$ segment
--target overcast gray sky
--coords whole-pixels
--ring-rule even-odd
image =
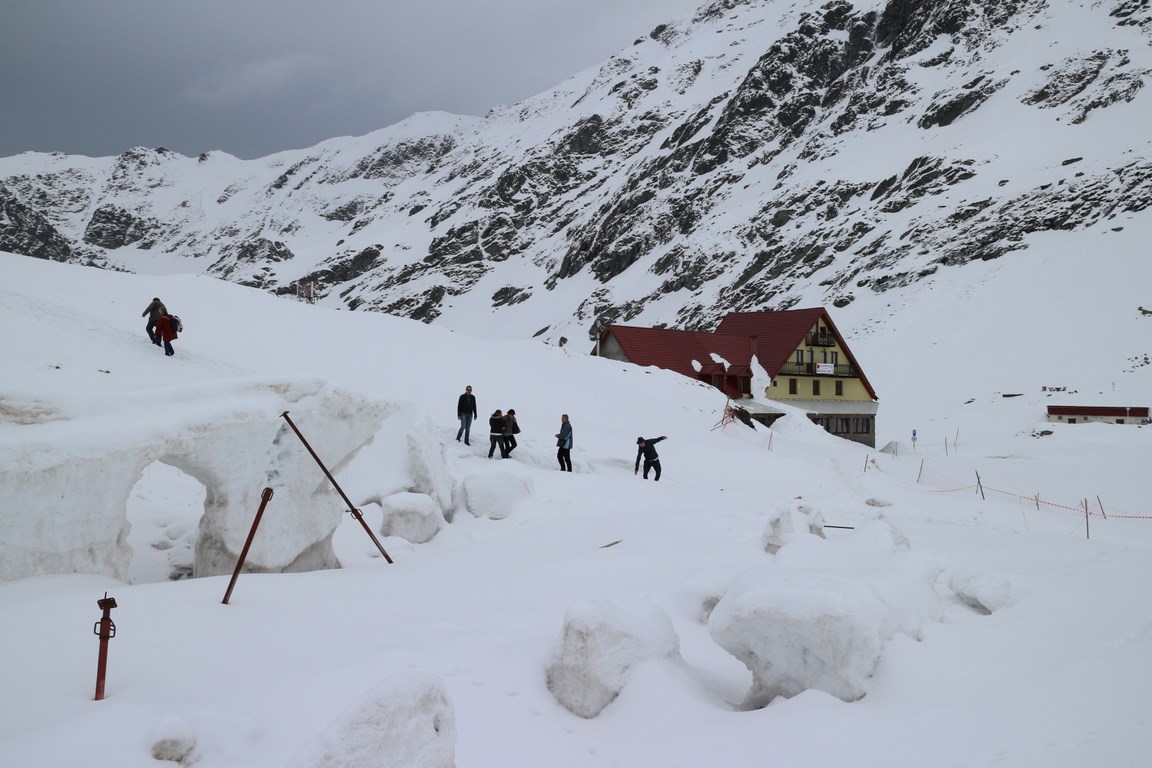
[[[704,0],[270,0],[8,0],[0,10],[0,157],[35,149],[98,156],[115,155],[134,146],[163,147],[189,155],[219,148],[245,159],[312,145],[331,137],[363,134],[396,122],[417,111],[436,110],[482,115],[493,105],[513,103],[541,91],[627,47],[659,23],[690,15]]]

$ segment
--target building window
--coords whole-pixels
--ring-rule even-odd
[[[834,381],[835,396],[843,396],[844,393],[843,388],[843,381],[839,380]]]
[[[812,383],[812,396],[818,396],[821,394],[820,389],[820,379],[813,379],[811,383]]]
[[[789,394],[794,395],[798,394],[798,380],[794,378],[789,378]]]

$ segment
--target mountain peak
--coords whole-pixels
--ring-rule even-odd
[[[25,155],[0,160],[0,179],[12,214],[0,228],[0,246],[22,253],[134,271],[199,271],[279,293],[294,293],[297,280],[311,283],[324,303],[395,314],[504,337],[581,338],[605,322],[639,320],[706,329],[725,311],[790,307],[801,301],[846,307],[863,292],[895,295],[955,268],[1024,252],[1037,236],[1134,225],[1147,233],[1152,161],[1143,129],[1152,13],[1143,2],[1084,5],[1066,0],[1021,0],[782,3],[769,0],[715,0],[688,19],[659,25],[622,53],[521,104],[493,108],[484,118],[425,112],[364,136],[331,139],[317,146],[245,162],[215,152],[194,161],[163,149],[134,148],[111,160]]]

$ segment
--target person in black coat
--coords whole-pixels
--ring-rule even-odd
[[[499,408],[492,415],[489,420],[490,426],[490,447],[488,458],[492,458],[498,445],[500,448],[501,458],[508,458],[504,442],[504,435],[505,423],[504,416]]]
[[[473,421],[477,416],[477,409],[476,400],[472,393],[472,386],[466,386],[465,392],[459,397],[457,411],[460,424],[456,440],[460,442],[462,435],[465,445],[470,445],[470,427]]]
[[[654,481],[659,481],[661,474],[661,467],[659,457],[654,444],[666,440],[666,435],[655,438],[637,437],[637,444],[638,448],[634,472],[635,475],[639,470],[641,459],[644,459],[643,478],[647,481],[650,469],[655,471]]]
[[[504,450],[507,458],[517,446],[517,441],[515,437],[520,431],[516,415],[515,409],[509,409],[504,416],[505,427],[504,428]]]

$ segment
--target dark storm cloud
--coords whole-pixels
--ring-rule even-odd
[[[518,101],[545,89],[625,48],[656,24],[691,14],[700,0],[415,0],[405,3],[383,0],[144,0],[39,0],[5,4],[0,20],[0,157],[30,150],[105,156],[136,146],[163,146],[190,155],[217,148],[246,158],[311,145],[330,137],[367,133],[425,109],[482,115],[493,105]]]

